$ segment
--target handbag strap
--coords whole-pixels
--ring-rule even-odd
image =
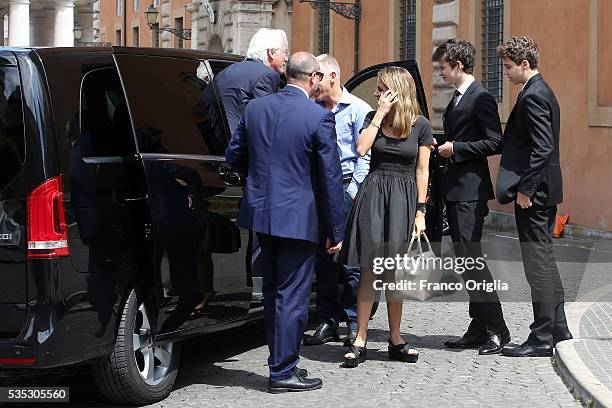
[[[429,251],[433,251],[431,244],[426,234],[422,233],[421,235],[417,237],[413,235],[410,240],[408,248],[407,253],[409,253],[413,250],[413,246],[415,242],[416,242],[419,255],[423,255],[423,249],[421,239],[422,236],[427,245]]]
[[[426,234],[423,231],[422,236],[423,238],[427,244],[428,248],[429,251],[433,251],[431,244]],[[420,238],[419,236],[419,240],[420,242]]]
[[[414,243],[416,242],[419,255],[422,255],[423,251],[422,248],[422,244],[419,237],[417,237],[413,235],[410,240],[409,245],[407,251],[407,253],[411,253],[409,252],[413,251]]]

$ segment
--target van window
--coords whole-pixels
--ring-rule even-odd
[[[123,94],[119,77],[115,68],[100,68],[87,73],[83,78],[81,87],[80,130],[81,157],[110,156],[127,156],[135,153],[131,125],[126,101]]]
[[[2,163],[2,171],[0,171],[0,189],[4,188],[12,181],[22,168],[25,154],[23,118],[20,81],[17,67],[12,67],[0,66],[0,163]]]
[[[130,108],[137,141],[141,153],[187,154],[198,155],[223,155],[228,142],[228,132],[220,110],[214,86],[199,79],[196,75],[200,60],[148,56],[126,55],[117,55],[116,58]]]

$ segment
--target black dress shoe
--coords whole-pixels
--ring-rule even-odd
[[[344,340],[344,344],[342,344],[346,347],[349,347],[353,345],[356,339],[357,335],[357,329],[353,329],[348,331],[347,335]]]
[[[296,372],[289,378],[282,380],[274,381],[270,380],[268,386],[268,392],[274,394],[288,392],[293,392],[308,391],[318,389],[322,387],[322,380],[318,378],[314,378],[310,379],[300,375],[297,369]]]
[[[507,345],[502,348],[501,354],[511,357],[551,357],[553,354],[553,347],[549,345],[537,346],[530,344],[527,341],[520,345]]]
[[[302,369],[297,367],[296,368],[295,370],[298,375],[302,377],[306,377],[310,374],[309,373],[306,369]]]
[[[479,336],[465,333],[463,337],[458,340],[450,340],[445,342],[444,345],[447,348],[460,349],[479,348],[488,340],[488,336],[486,334]]]
[[[506,330],[505,332],[497,333],[490,335],[487,341],[480,347],[479,352],[480,355],[487,355],[496,354],[500,353],[503,347],[510,342],[510,333]]]
[[[303,340],[303,346],[320,345],[332,341],[339,341],[339,336],[337,332],[337,329],[333,328],[330,324],[326,323],[321,323],[317,328],[312,336],[305,336]]]
[[[553,334],[553,342],[554,346],[558,345],[556,344],[562,341],[569,340],[573,339],[571,332],[567,331],[560,334],[554,333]]]

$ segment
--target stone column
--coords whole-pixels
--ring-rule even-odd
[[[73,32],[74,26],[74,0],[57,0],[55,6],[54,35],[54,46],[59,47],[70,47],[74,46],[74,36]]]
[[[160,24],[160,28],[168,27],[172,27],[171,9],[171,5],[170,0],[162,0],[162,4],[160,8],[160,13],[159,17]],[[172,48],[172,38],[173,34],[165,31],[161,33],[161,37],[160,46],[163,48]]]
[[[29,7],[30,3],[29,0],[10,0],[9,5],[10,10],[9,13],[9,47],[26,47],[30,46],[30,12]]]
[[[199,26],[200,14],[200,2],[196,3],[191,3],[186,5],[186,11],[190,12],[191,20],[191,49],[198,49]]]
[[[457,34],[457,28],[459,24],[459,0],[454,0],[448,3],[448,0],[434,0],[433,13],[433,29],[432,36],[434,48],[440,45],[450,38],[456,38]],[[442,115],[446,108],[454,92],[454,88],[444,83],[438,74],[438,64],[434,62],[432,81],[433,85],[432,106],[433,115],[432,120],[432,126],[433,130],[443,130]]]

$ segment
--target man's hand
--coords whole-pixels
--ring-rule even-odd
[[[328,254],[332,254],[336,253],[340,251],[342,247],[343,241],[336,243],[336,245],[332,246],[332,243],[330,239],[328,238],[327,237],[325,248]]]
[[[517,197],[516,202],[522,209],[526,209],[532,206],[532,203],[529,197],[524,194],[520,192],[517,192]]]
[[[453,143],[448,141],[438,147],[438,152],[442,157],[446,158],[450,158],[453,154]]]

